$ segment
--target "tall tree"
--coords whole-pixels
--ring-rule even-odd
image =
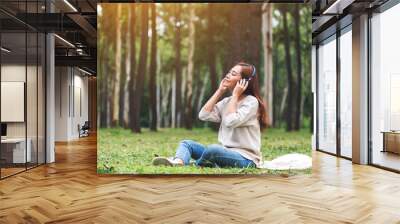
[[[112,49],[110,46],[107,53],[110,60],[107,61],[107,65],[108,69],[106,76],[107,76],[107,82],[106,86],[107,96],[107,111],[106,109],[107,114],[106,116],[107,118],[106,124],[107,122],[107,127],[111,127],[112,126],[112,122],[114,99],[113,95],[114,81],[113,75],[115,72],[115,66],[111,64],[115,64],[114,63],[111,59],[112,51]],[[112,44],[114,48],[115,48],[115,44]]]
[[[193,110],[192,99],[193,87],[192,89],[193,81],[192,83],[193,78],[194,62],[195,40],[195,10],[194,6],[188,6],[190,7],[189,11],[190,15],[189,26],[189,37],[188,58],[188,67],[186,85],[186,112],[185,121],[186,119],[185,125],[187,129],[192,129],[193,124],[192,123],[192,116]]]
[[[182,113],[181,114],[182,100],[181,95],[182,75],[181,54],[181,31],[183,23],[181,19],[182,4],[176,4],[175,7],[175,39],[174,37],[175,43],[175,54],[176,52],[175,59],[175,99],[176,97],[175,106],[175,117],[176,127],[180,127],[181,123]]]
[[[129,126],[132,131],[134,130],[134,122],[135,116],[134,118],[135,112],[134,114],[135,109],[134,104],[134,85],[135,81],[136,63],[136,49],[135,45],[136,37],[135,27],[136,23],[136,14],[135,12],[136,8],[136,4],[130,4],[130,44],[130,77],[128,85],[129,99]]]
[[[124,8],[123,6],[121,16],[122,14],[123,19],[121,22],[121,34],[122,32],[121,39],[121,48],[122,46],[121,54],[121,58],[120,58],[122,66],[121,67],[119,91],[119,121],[119,125],[122,127],[126,127],[126,123],[124,118],[125,106],[125,88],[127,76],[126,72],[127,72],[126,66],[127,46],[127,42],[128,44],[127,38],[128,22],[126,18],[125,17],[125,11],[126,13],[125,6]]]
[[[263,3],[262,10],[262,35],[263,39],[264,59],[264,98],[267,111],[268,120],[268,124],[270,127],[273,123],[273,70],[272,49],[273,51],[272,44],[272,39],[273,35],[272,28],[272,3]]]
[[[204,97],[206,88],[208,84],[208,76],[206,76],[204,80],[201,84],[200,86],[201,86],[200,90],[199,99],[197,102],[198,102],[197,107],[197,111],[200,111]]]
[[[285,32],[284,39],[285,59],[286,63],[287,81],[288,95],[286,111],[286,124],[287,122],[286,130],[288,131],[292,131],[293,129],[293,89],[294,85],[293,81],[292,68],[291,58],[290,47],[290,41],[288,23],[288,17],[287,19],[288,10],[287,5],[284,5],[280,8],[283,18],[284,34]]]
[[[171,83],[171,95],[170,99],[171,105],[171,127],[174,128],[175,128],[177,123],[176,121],[177,119],[176,104],[177,106],[176,101],[176,74],[174,73],[172,74]]]
[[[280,77],[278,71],[279,71],[278,60],[278,44],[276,44],[276,46],[272,49],[274,57],[273,58],[273,75],[272,79],[273,85],[275,88],[272,88],[273,94],[273,103],[272,101],[273,109],[273,115],[272,126],[275,127],[276,127],[281,114],[282,113],[278,113],[279,109],[279,103],[277,99],[278,95],[279,88],[278,87],[278,78]]]
[[[130,68],[131,68],[130,64],[131,58],[130,56],[132,43],[130,41],[131,37],[130,36],[130,32],[131,22],[134,22],[132,21],[131,20],[130,5],[127,5],[126,8],[127,12],[126,13],[127,22],[126,27],[126,55],[124,61],[124,62],[126,66],[126,75],[124,87],[124,105],[123,110],[124,128],[129,129],[130,127],[130,116],[129,111],[130,107],[129,96],[129,83],[131,78],[130,75]]]
[[[104,74],[100,75],[99,73],[99,80],[104,83],[100,88],[103,96],[99,100],[103,102],[100,107],[102,112],[101,116],[102,126],[105,127],[110,127],[112,118],[113,98],[113,88],[115,68],[114,64],[113,57],[115,53],[113,55],[113,48],[114,50],[116,45],[115,30],[115,20],[111,20],[107,19],[115,17],[115,12],[117,8],[116,3],[111,5],[103,6],[103,14],[99,18],[100,26],[100,34],[104,34],[100,38],[100,54],[104,56],[103,59],[98,59],[106,63],[102,63],[100,67],[105,67],[100,71]]]
[[[149,86],[149,92],[150,100],[149,98],[150,112],[151,117],[150,126],[150,130],[155,131],[157,130],[157,113],[156,82],[157,60],[157,42],[156,19],[156,6],[154,2],[152,5],[151,3],[151,32],[152,36],[151,37],[151,49],[149,75],[150,75]]]
[[[169,125],[170,116],[169,115],[169,109],[170,107],[168,106],[170,102],[171,87],[171,83],[169,79],[165,79],[163,83],[162,84],[162,88],[161,90],[162,94],[160,94],[160,111],[161,117],[160,115],[161,122],[160,126],[165,127]]]
[[[246,31],[246,35],[240,39],[242,43],[246,43],[245,47],[244,52],[246,52],[244,59],[255,66],[258,75],[260,75],[259,70],[260,72],[261,53],[260,46],[262,43],[262,4],[255,3],[247,5],[246,9],[249,13],[248,14],[249,18],[247,22],[245,27]]]
[[[99,124],[101,128],[103,128],[107,127],[107,121],[106,123],[107,117],[106,118],[107,112],[107,89],[106,91],[107,83],[106,77],[107,71],[106,73],[107,66],[105,66],[105,63],[100,63],[99,66],[99,72],[98,76],[99,86],[99,92],[98,90],[99,98],[98,96],[99,101],[98,106],[100,111]],[[104,41],[105,37],[102,35],[100,35],[99,40],[99,52],[98,59],[100,62],[107,61],[106,46],[105,48]],[[104,23],[103,16],[99,19],[99,30],[104,32],[106,28]],[[106,10],[103,10],[103,14],[104,15],[105,11]]]
[[[216,42],[215,35],[216,37],[215,20],[215,12],[217,11],[216,7],[216,3],[208,3],[207,18],[208,22],[207,33],[207,41],[209,45],[208,48],[207,46],[209,72],[211,85],[211,91],[212,93],[216,91],[218,87],[218,80],[222,77],[217,77],[216,62]],[[211,123],[211,128],[214,130],[218,130],[219,126],[217,123]],[[200,90],[199,93],[201,93]]]
[[[119,97],[120,85],[121,63],[121,10],[121,4],[117,4],[117,14],[115,18],[116,23],[115,27],[116,37],[115,61],[115,73],[113,87],[113,105],[112,122],[112,126],[114,127],[118,125],[119,111]]]
[[[134,116],[133,131],[139,133],[141,132],[140,121],[140,117],[141,105],[144,87],[143,89],[144,80],[146,75],[147,62],[148,40],[148,4],[143,4],[140,6],[141,12],[141,32],[140,47],[139,62],[136,75],[134,95]]]
[[[295,45],[296,53],[297,75],[297,86],[296,100],[295,121],[294,128],[295,130],[299,130],[301,125],[301,118],[302,96],[302,62],[301,47],[300,24],[299,5],[295,3],[295,6],[293,10],[293,15],[295,34]]]
[[[215,9],[215,3],[208,3],[207,18],[208,22],[208,26],[207,35],[208,41],[207,41],[209,45],[207,48],[208,52],[208,61],[209,71],[211,83],[211,91],[213,92],[217,90],[218,84],[217,77],[216,64],[215,33],[215,23],[213,20],[214,13]]]
[[[230,47],[228,55],[229,54],[230,58],[227,69],[228,71],[233,65],[233,64],[237,62],[243,58],[245,50],[244,45],[241,41],[246,29],[244,23],[249,21],[246,18],[244,22],[243,20],[239,15],[248,16],[248,14],[244,13],[243,12],[247,10],[244,6],[243,4],[238,4],[237,6],[235,5],[230,12],[230,24],[235,24],[228,27],[230,27],[229,38],[230,36]]]

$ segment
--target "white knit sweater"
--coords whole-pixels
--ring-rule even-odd
[[[200,120],[221,123],[219,128],[218,139],[219,143],[228,149],[238,152],[244,157],[251,160],[259,167],[262,160],[262,155],[260,150],[261,144],[261,136],[260,127],[257,115],[259,104],[257,99],[253,95],[248,95],[238,103],[236,112],[225,115],[228,103],[232,96],[224,98],[216,104],[211,112],[204,111],[204,106],[200,111],[198,116]]]

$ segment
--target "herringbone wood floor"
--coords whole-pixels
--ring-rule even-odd
[[[56,163],[40,167],[7,179],[0,181],[0,223],[178,223],[375,223],[400,223],[400,175],[372,167],[353,165],[348,161],[318,152],[314,153],[313,174],[308,176],[281,177],[271,176],[193,177],[174,177],[100,176],[96,175],[96,139],[92,137],[67,144],[56,144]]]

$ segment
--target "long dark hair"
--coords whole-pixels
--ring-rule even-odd
[[[247,63],[243,61],[240,61],[240,62],[236,64],[242,67],[241,72],[241,77],[247,80],[248,80],[248,86],[244,92],[243,94],[247,95],[251,95],[257,98],[257,99],[259,103],[258,114],[258,118],[261,130],[264,130],[267,126],[268,123],[267,118],[266,107],[260,95],[259,85],[259,81],[256,69],[254,65]]]

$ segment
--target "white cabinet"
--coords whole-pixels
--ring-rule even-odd
[[[28,137],[25,143],[25,138],[8,138],[6,139],[2,139],[1,141],[2,147],[6,146],[8,151],[9,150],[12,154],[12,163],[20,163],[31,162],[32,152],[31,154],[32,143],[31,139],[29,138]],[[25,144],[27,144],[26,151],[25,150]]]

